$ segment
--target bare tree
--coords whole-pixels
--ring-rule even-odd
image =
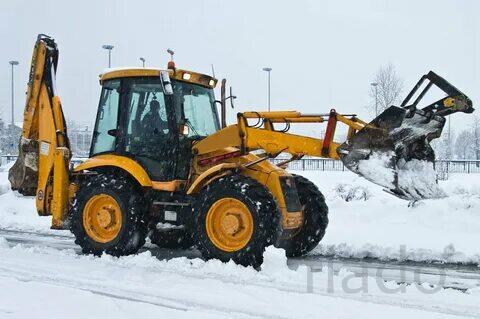
[[[370,91],[371,102],[369,109],[373,111],[377,115],[389,107],[397,103],[403,88],[403,82],[396,72],[393,64],[389,64],[384,66],[380,67],[371,83],[371,93]]]
[[[473,140],[474,138],[472,132],[468,130],[463,130],[458,136],[455,141],[455,146],[454,148],[456,157],[459,159],[465,160],[470,159],[474,156],[474,145]]]
[[[455,133],[453,129],[449,129],[445,127],[440,138],[436,139],[433,139],[430,143],[434,150],[435,151],[436,159],[447,160],[451,160],[453,157],[454,151]]]
[[[471,125],[472,137],[473,141],[474,155],[476,160],[480,160],[480,118],[478,115],[474,115],[473,122],[472,127]]]

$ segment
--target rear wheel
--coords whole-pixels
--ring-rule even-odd
[[[129,178],[112,174],[99,174],[88,178],[80,184],[71,209],[70,230],[76,236],[75,243],[81,246],[84,253],[99,255],[105,252],[112,255],[119,256],[135,253],[145,244],[146,229],[144,205],[141,195]]]
[[[294,175],[295,179],[295,182],[303,212],[304,222],[299,232],[292,237],[285,239],[280,239],[277,243],[277,247],[284,248],[288,257],[296,257],[304,255],[316,247],[324,236],[328,223],[328,208],[325,202],[325,198],[315,185],[310,181],[302,176]]]
[[[240,265],[258,267],[262,264],[264,248],[275,241],[279,228],[279,218],[280,214],[273,198],[267,189],[253,179],[239,175],[223,177],[209,185],[201,195],[196,209],[195,238],[198,247],[205,259],[218,259],[225,262],[232,259]]]

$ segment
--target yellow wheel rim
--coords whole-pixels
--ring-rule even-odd
[[[214,203],[210,208],[206,217],[206,230],[209,238],[215,246],[224,251],[229,252],[237,251],[245,247],[252,237],[254,227],[253,224],[253,218],[249,210],[245,204],[234,198],[222,198]]]
[[[90,198],[86,204],[83,211],[83,222],[84,228],[88,236],[95,241],[101,243],[106,243],[115,239],[120,231],[122,224],[122,215],[121,210],[116,200],[111,196],[104,194],[99,194]]]

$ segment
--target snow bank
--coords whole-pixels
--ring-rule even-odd
[[[329,217],[330,223],[323,241],[312,253],[342,257],[354,257],[358,258],[369,257],[384,259],[480,264],[480,249],[477,243],[480,242],[480,174],[452,174],[449,180],[440,182],[440,186],[445,190],[447,197],[420,201],[412,205],[383,191],[382,187],[373,184],[350,172],[339,172],[299,171],[295,174],[300,174],[312,180],[324,194],[330,211]],[[348,189],[361,189],[370,196],[358,200],[351,200],[347,197],[344,185],[348,185]]]

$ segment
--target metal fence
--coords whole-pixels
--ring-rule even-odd
[[[288,164],[288,169],[300,171],[346,171],[348,170],[341,161],[331,159],[309,158],[293,161]],[[458,173],[480,173],[480,160],[437,160],[435,163],[435,170],[441,174]],[[0,165],[5,165],[5,164],[16,160],[16,155],[4,155],[0,157]],[[71,160],[76,164],[84,160],[86,158],[76,157]],[[275,164],[280,163],[286,159],[271,159],[270,161]]]
[[[288,169],[292,170],[303,171],[344,171],[348,170],[340,160],[313,158],[311,159],[304,159],[293,161],[288,164]],[[435,163],[435,170],[444,174],[453,173],[480,173],[480,160],[437,160]],[[284,159],[272,159],[271,162],[275,164],[281,163]]]

